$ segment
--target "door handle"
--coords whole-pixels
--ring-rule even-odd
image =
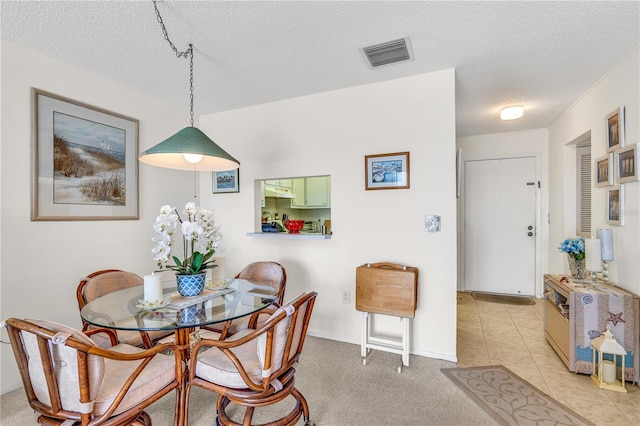
[[[527,235],[529,236],[533,236],[533,233],[532,232],[528,232]]]
[[[532,229],[533,231],[533,225],[532,227],[531,225],[526,228],[531,231]]]

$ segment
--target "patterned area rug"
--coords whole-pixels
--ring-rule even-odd
[[[449,368],[440,370],[499,423],[505,425],[594,425],[592,423],[539,390],[503,366],[494,366],[463,368]]]
[[[535,301],[532,297],[524,296],[516,296],[504,295],[488,293],[476,292],[472,292],[472,297],[476,300],[484,301],[488,302],[505,304],[518,305],[534,305]]]

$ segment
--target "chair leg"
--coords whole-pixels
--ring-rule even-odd
[[[181,385],[186,387],[186,392],[182,393],[179,387],[176,391],[176,397],[175,418],[175,424],[181,424],[188,425],[188,416],[191,385],[190,383],[184,383]],[[179,407],[181,398],[184,398],[184,401],[182,405],[184,411],[180,411]],[[184,418],[180,419],[181,415]]]
[[[243,421],[243,426],[249,426],[251,425],[251,421],[253,417],[253,415],[255,408],[253,407],[247,407],[245,413]]]
[[[223,395],[221,393],[218,397],[216,404],[216,426],[223,425],[225,426],[233,424],[238,424],[231,421],[231,419],[227,416],[226,411],[226,406],[229,404],[230,400]]]
[[[308,404],[305,398],[298,389],[292,386],[286,395],[282,394],[274,398],[270,401],[263,401],[252,406],[246,405],[239,401],[232,401],[237,405],[246,409],[242,424],[233,421],[226,413],[226,408],[231,401],[227,396],[219,395],[216,404],[217,415],[216,420],[216,425],[229,426],[247,426],[251,425],[252,418],[256,407],[268,406],[278,402],[290,395],[296,400],[296,405],[290,413],[280,419],[261,425],[264,426],[286,426],[295,425],[300,418],[304,416],[305,426],[315,426],[315,423],[310,420],[310,413]]]
[[[310,420],[310,413],[307,401],[300,391],[294,387],[291,393],[294,398],[301,404],[303,413],[304,423],[305,426],[315,426],[315,423]]]
[[[242,424],[235,422],[228,416],[226,412],[226,408],[230,401],[226,396],[219,395],[216,405],[216,425],[229,426],[246,426],[251,425],[251,423],[254,411],[254,407],[246,407],[244,418]]]
[[[131,426],[150,426],[152,425],[152,421],[150,417],[146,412],[143,411],[132,421]]]

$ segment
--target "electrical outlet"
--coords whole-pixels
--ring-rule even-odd
[[[350,303],[350,292],[347,290],[343,290],[342,293],[342,303],[346,304]]]

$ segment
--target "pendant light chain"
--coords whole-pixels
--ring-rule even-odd
[[[156,13],[157,19],[161,26],[162,31],[165,39],[169,44],[172,49],[178,58],[182,58],[182,57],[190,59],[190,119],[191,127],[195,126],[194,125],[194,97],[193,74],[193,45],[189,43],[189,48],[183,52],[179,51],[174,44],[169,38],[167,30],[164,24],[163,20],[157,7],[156,0],[153,0],[154,8]]]
[[[189,43],[189,48],[188,52],[190,53],[190,119],[191,127],[195,126],[194,125],[194,86],[193,81],[194,83],[193,72],[193,45]]]

